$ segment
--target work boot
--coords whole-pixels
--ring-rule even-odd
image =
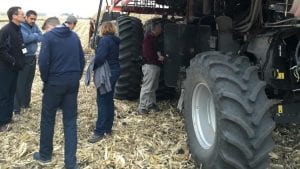
[[[95,143],[103,139],[104,138],[104,134],[99,135],[95,134],[92,134],[88,140],[89,143]]]
[[[159,107],[155,104],[153,104],[147,109],[152,110],[155,112],[160,112],[160,111]]]
[[[138,109],[138,113],[141,114],[145,114],[149,113],[149,110],[145,109]]]

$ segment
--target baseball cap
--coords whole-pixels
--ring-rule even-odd
[[[68,23],[77,23],[77,18],[75,16],[71,15],[69,16],[68,16],[65,22]]]

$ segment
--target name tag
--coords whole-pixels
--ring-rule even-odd
[[[23,48],[22,51],[23,54],[26,54],[27,53],[27,49],[25,48]]]

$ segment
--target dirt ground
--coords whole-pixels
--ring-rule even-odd
[[[163,101],[158,104],[163,110],[158,113],[151,113],[148,115],[137,115],[137,101],[125,101],[115,100],[116,111],[116,115],[113,128],[113,135],[95,144],[88,143],[87,139],[92,132],[95,124],[96,116],[96,111],[95,90],[93,86],[85,87],[82,79],[79,93],[78,104],[78,161],[81,167],[85,169],[144,169],[191,169],[196,168],[194,163],[189,153],[188,147],[186,143],[186,135],[183,122],[182,114],[176,110],[176,101]],[[64,145],[61,112],[57,113],[54,141],[54,150],[52,163],[44,167],[32,159],[32,153],[38,150],[39,140],[39,129],[42,92],[41,94],[42,84],[39,75],[39,71],[37,70],[33,86],[31,108],[24,110],[20,116],[15,116],[12,125],[12,131],[5,133],[0,133],[0,169],[38,169],[42,168],[49,169],[60,169],[64,167],[63,158],[63,149]],[[291,126],[279,127],[273,132],[274,139],[276,143],[274,151],[270,155],[272,160],[271,169],[300,169],[300,127],[295,125],[289,125]]]

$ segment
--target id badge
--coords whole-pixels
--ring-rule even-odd
[[[27,49],[25,48],[23,48],[22,51],[23,54],[26,54],[27,53]]]

